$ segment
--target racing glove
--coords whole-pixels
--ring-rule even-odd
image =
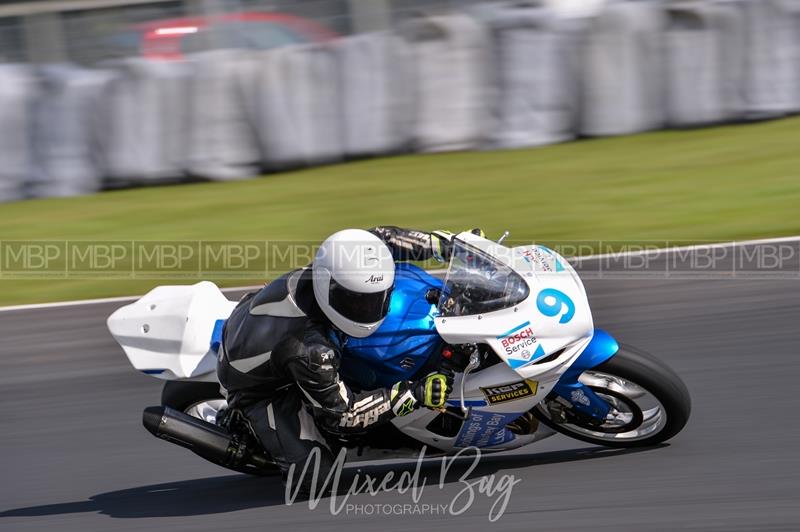
[[[390,392],[390,407],[396,416],[404,416],[414,411],[418,404],[418,402],[413,391],[413,383],[405,381],[395,383]]]
[[[432,372],[423,379],[414,383],[412,388],[415,399],[423,406],[432,409],[441,409],[445,407],[447,398],[453,388],[453,374],[450,372]]]
[[[433,372],[423,379],[414,383],[414,396],[423,406],[437,410],[444,408],[448,396],[453,389],[453,374],[450,372]]]
[[[404,416],[421,406],[433,409],[441,409],[445,406],[447,397],[453,388],[453,374],[449,372],[433,372],[420,381],[412,382],[398,382],[392,388],[390,394],[390,402],[392,411],[398,416]]]

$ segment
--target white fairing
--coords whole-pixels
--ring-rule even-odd
[[[226,298],[215,284],[206,281],[188,286],[159,286],[135,302],[117,310],[107,319],[107,325],[114,338],[122,347],[134,368],[165,380],[183,379],[209,381],[216,381],[216,352],[210,349],[210,340],[216,321],[228,317],[237,303]]]
[[[568,261],[553,251],[541,246],[528,246],[508,248],[469,233],[462,233],[458,238],[483,251],[510,267],[525,279],[530,290],[529,296],[515,306],[479,315],[435,318],[437,331],[445,341],[452,344],[481,343],[489,344],[499,357],[524,378],[558,377],[590,341],[593,334],[593,324],[591,312],[582,282]],[[563,349],[565,350],[551,362],[535,363]],[[566,304],[551,294],[556,292],[565,295],[571,304]]]
[[[465,405],[470,408],[469,417],[454,437],[444,437],[428,430],[427,425],[440,413],[422,409],[404,417],[394,419],[393,423],[410,436],[446,452],[453,452],[468,446],[476,446],[490,452],[521,447],[551,435],[555,432],[541,424],[530,434],[512,434],[506,425],[530,410],[545,398],[563,373],[577,358],[592,338],[593,322],[584,287],[575,271],[562,256],[542,246],[508,248],[469,233],[462,233],[458,238],[508,266],[524,278],[530,291],[526,298],[511,307],[478,315],[436,317],[437,332],[450,344],[488,344],[505,363],[491,366],[468,375],[464,388]],[[504,387],[524,388],[525,393],[518,398],[506,399],[493,404],[489,399],[493,391]],[[456,377],[455,390],[447,402],[452,406],[459,406],[461,401],[459,391],[463,374]]]

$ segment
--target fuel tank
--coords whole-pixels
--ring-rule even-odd
[[[436,305],[426,301],[426,293],[432,289],[441,289],[444,283],[415,265],[399,262],[396,267],[395,287],[391,299],[388,315],[376,332],[366,338],[347,338],[339,344],[343,354],[340,373],[347,384],[364,390],[390,386],[400,380],[410,380],[423,368],[428,360],[439,352],[443,342],[436,331],[433,319],[437,312]]]

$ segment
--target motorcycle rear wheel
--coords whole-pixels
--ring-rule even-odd
[[[691,410],[691,400],[687,388],[678,375],[661,361],[647,353],[626,345],[620,345],[619,351],[604,363],[583,373],[579,380],[612,406],[612,414],[601,424],[587,422],[571,414],[569,410],[564,411],[564,416],[559,419],[553,416],[558,412],[559,405],[555,396],[549,397],[533,409],[533,413],[541,422],[566,435],[582,441],[615,448],[628,448],[653,446],[672,438],[682,430],[689,418]]]
[[[216,412],[226,403],[220,391],[219,383],[213,382],[176,381],[167,381],[162,389],[161,404],[175,409],[197,418],[213,423],[216,419]]]

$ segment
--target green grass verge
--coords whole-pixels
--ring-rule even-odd
[[[480,225],[492,236],[509,229],[514,240],[535,240],[553,245],[565,241],[613,240],[634,242],[723,240],[800,234],[800,148],[800,117],[770,122],[686,131],[663,131],[627,137],[587,140],[536,149],[510,151],[399,156],[278,174],[241,182],[194,184],[110,192],[78,198],[36,200],[0,205],[0,241],[37,239],[54,240],[272,240],[317,241],[337,229],[388,224],[427,229],[441,228],[456,231]],[[21,279],[8,272],[16,259],[7,255],[0,258],[0,305],[142,293],[155,285],[170,282],[163,279]],[[224,285],[251,284],[264,276],[257,273],[251,279],[217,280]]]

